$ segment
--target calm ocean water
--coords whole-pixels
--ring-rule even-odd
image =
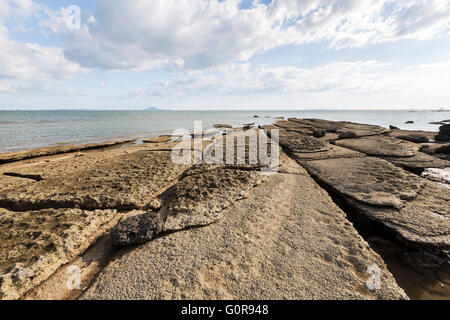
[[[74,144],[96,142],[134,138],[138,139],[156,136],[162,134],[169,134],[175,129],[183,128],[189,130],[193,129],[194,121],[202,121],[205,129],[210,127],[215,123],[229,123],[238,124],[249,123],[264,124],[269,123],[279,116],[309,118],[318,118],[332,120],[342,120],[380,125],[386,127],[392,124],[403,129],[409,129],[437,131],[439,126],[430,124],[430,122],[450,119],[450,111],[439,112],[431,111],[373,111],[332,111],[328,110],[312,111],[303,111],[0,111],[0,152],[5,152],[67,143]],[[414,123],[410,125],[403,124],[411,119]],[[253,118],[256,114],[260,118]]]

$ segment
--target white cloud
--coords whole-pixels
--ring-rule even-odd
[[[426,64],[395,70],[393,65],[371,61],[357,61],[349,63],[335,63],[311,69],[292,67],[266,68],[262,67],[252,70],[248,64],[236,65],[222,73],[216,72],[207,74],[199,72],[171,81],[156,82],[147,87],[128,90],[122,93],[121,97],[158,103],[162,105],[190,106],[190,107],[219,105],[276,106],[359,106],[364,107],[388,105],[392,107],[399,106],[414,106],[427,107],[435,105],[445,105],[450,99],[450,94],[447,87],[450,82],[450,62]]]
[[[2,0],[0,3],[0,23],[7,19],[12,17],[15,18],[24,18],[28,17],[38,9],[38,6],[31,0]]]
[[[241,9],[241,0],[132,0],[96,0],[96,9],[94,17],[82,10],[82,23],[80,29],[69,29],[67,23],[68,11],[63,8],[55,12],[30,0],[0,0],[0,91],[15,91],[28,92],[43,91],[70,95],[76,92],[64,86],[64,81],[95,68],[106,70],[147,70],[158,67],[171,71],[174,80],[156,82],[149,86],[125,91],[122,96],[128,99],[148,100],[152,103],[203,105],[207,106],[209,102],[236,105],[241,102],[273,105],[303,103],[331,105],[340,99],[354,103],[374,103],[390,98],[394,101],[407,103],[417,101],[441,103],[450,98],[445,85],[449,83],[450,68],[448,63],[422,65],[393,71],[393,66],[370,61],[335,63],[313,68],[251,66],[247,61],[257,53],[287,45],[297,45],[322,41],[327,42],[331,50],[410,39],[418,40],[431,39],[450,33],[450,4],[449,0],[273,0],[268,6],[255,0],[249,9]],[[44,15],[48,17],[38,25],[59,36],[63,43],[62,47],[47,47],[37,43],[12,41],[7,26],[23,29],[20,23],[10,23]],[[98,86],[105,93],[113,86],[111,81],[106,87],[101,81]]]
[[[429,39],[449,32],[450,4],[447,0],[424,0],[420,1],[404,0],[395,1],[387,0],[337,0],[275,0],[268,6],[255,1],[250,9],[239,9],[241,0],[218,1],[214,0],[136,0],[132,1],[112,0],[96,0],[96,17],[84,16],[82,29],[68,30],[64,25],[64,11],[54,14],[45,24],[61,35],[65,42],[65,53],[70,59],[88,67],[97,67],[109,70],[138,70],[164,67],[170,70],[203,70],[229,64],[238,61],[245,62],[256,53],[289,44],[294,45],[327,40],[331,48],[357,47],[369,44],[396,41],[403,39]]]
[[[34,13],[37,7],[31,0],[17,0],[11,1],[7,0],[1,2],[0,11],[0,91],[26,90],[46,90],[54,92],[61,91],[61,85],[56,82],[60,79],[69,79],[81,73],[88,72],[85,68],[80,67],[76,62],[72,62],[65,58],[62,48],[56,47],[45,47],[35,43],[25,43],[14,41],[10,39],[9,32],[4,23],[16,17],[27,17]]]

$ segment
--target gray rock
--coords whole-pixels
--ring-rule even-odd
[[[435,140],[437,141],[444,142],[450,142],[450,134],[440,133],[439,134],[435,136]]]
[[[402,208],[396,209],[384,207],[368,205],[354,200],[347,197],[346,201],[360,213],[371,220],[380,222],[387,228],[395,232],[399,240],[407,245],[408,249],[407,255],[401,257],[413,265],[429,268],[437,267],[443,265],[448,267],[450,264],[450,213],[449,209],[450,203],[450,189],[430,181],[424,180],[423,188],[414,199],[408,200]]]
[[[241,199],[245,198],[250,189],[264,181],[267,178],[258,170],[241,170],[229,169],[222,167],[199,165],[187,171],[184,177],[170,190],[163,197],[163,204],[159,213],[164,221],[163,228],[164,231],[175,231],[187,228],[209,225],[221,219],[224,208]]]
[[[339,139],[350,139],[358,137],[356,136],[358,135],[354,132],[348,131],[349,132],[344,132],[339,135]]]
[[[321,152],[329,150],[330,148],[329,144],[325,141],[320,140],[310,136],[293,131],[280,130],[279,135],[279,141],[280,145],[290,153],[295,152],[305,153],[316,152]]]
[[[304,119],[290,118],[289,121],[297,123],[298,126],[305,126],[318,129],[321,129],[332,133],[341,128],[343,125],[337,122],[327,120],[317,119]]]
[[[129,217],[119,222],[111,231],[111,238],[115,247],[122,247],[132,245],[136,245],[145,243],[151,240],[161,232],[162,228],[161,218],[155,213],[143,213],[145,214],[140,214]]]
[[[405,135],[397,136],[396,138],[403,140],[412,142],[417,143],[425,143],[429,142],[429,139],[424,135],[415,134],[411,134],[409,135]]]
[[[339,123],[342,127],[335,131],[338,135],[339,134],[347,132],[353,132],[357,137],[372,136],[377,135],[386,134],[390,132],[388,129],[375,125],[362,124],[358,123],[347,122],[343,121],[345,122],[339,122]]]
[[[428,154],[426,153],[418,152],[417,154],[411,157],[381,157],[384,159],[394,164],[402,167],[406,169],[416,169],[437,168],[443,168],[450,167],[450,161],[444,160]]]
[[[216,128],[230,128],[230,129],[234,127],[230,124],[214,124],[213,126]]]
[[[440,153],[450,155],[450,145],[447,145],[440,147],[436,149],[435,148],[435,153]]]
[[[363,137],[356,139],[347,139],[335,141],[337,145],[364,153],[368,155],[376,156],[399,157],[411,157],[417,154],[417,146],[412,143],[404,141],[390,137],[384,136],[372,136],[368,137]]]
[[[314,129],[313,132],[313,136],[316,138],[321,138],[325,136],[326,135],[326,131],[324,130],[318,129]]]
[[[84,209],[136,209],[145,207],[148,201],[155,197],[168,182],[176,179],[189,165],[177,165],[172,161],[171,152],[153,152],[140,151],[111,157],[107,153],[91,158],[85,156],[83,160],[69,161],[70,165],[63,161],[55,162],[55,173],[47,178],[48,166],[54,166],[50,164],[43,168],[44,172],[42,176],[44,180],[31,184],[25,185],[0,193],[0,206],[14,210],[27,210],[51,208],[73,208],[78,207]],[[19,173],[24,175],[35,174],[33,167],[20,169]]]
[[[428,124],[441,125],[446,124],[443,122],[431,122]]]
[[[422,186],[424,180],[411,173],[407,172],[384,160],[370,157],[363,157],[361,158],[347,158],[313,161],[308,162],[303,164],[310,174],[316,177],[340,193],[353,198],[361,202],[376,206],[382,206],[396,208],[398,209],[403,207],[406,200],[416,197]]]
[[[199,300],[222,299],[339,299],[408,299],[403,290],[399,287],[380,256],[373,251],[323,189],[319,188],[308,175],[278,174],[269,177],[265,184],[251,189],[246,198],[226,208],[221,220],[206,227],[189,229],[169,234],[125,253],[108,265],[90,288],[83,294],[82,299],[149,299],[195,299]],[[382,277],[382,287],[378,290],[369,290],[366,285],[368,266],[379,265]]]
[[[438,134],[438,135],[435,136],[435,140],[438,141],[450,141],[450,124],[444,124],[438,129],[440,130]]]
[[[435,181],[447,186],[447,188],[450,188],[450,167],[442,169],[438,168],[429,168],[425,170],[422,174],[422,176],[430,180]]]
[[[424,266],[448,265],[450,260],[450,200],[450,190],[437,184],[407,172],[380,159],[374,158],[354,158],[352,159],[343,159],[312,161],[304,164],[305,168],[314,176],[327,186],[353,208],[358,216],[381,223],[384,227],[394,232],[399,240],[403,242],[413,253],[414,259],[406,258],[410,262]]]

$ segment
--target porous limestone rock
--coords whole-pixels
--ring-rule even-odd
[[[343,213],[333,202],[330,197],[307,176],[294,174],[278,174],[269,177],[266,182],[248,191],[247,197],[224,209],[223,218],[216,223],[200,228],[192,228],[169,234],[123,254],[108,265],[94,283],[83,295],[81,299],[196,299],[200,300],[217,299],[407,299],[406,294],[396,283],[383,261],[359,235]],[[380,289],[369,290],[366,283],[371,274],[366,271],[373,266],[379,267],[382,284]]]
[[[59,267],[63,265],[85,250],[96,238],[104,232],[107,225],[117,214],[117,210],[99,210],[89,211],[77,209],[51,209],[22,212],[18,213],[0,209],[0,299],[17,299],[23,294],[46,279]]]
[[[117,224],[111,231],[111,238],[115,247],[122,247],[132,245],[137,245],[145,243],[151,240],[161,232],[162,228],[162,221],[157,213],[150,212],[148,213],[142,213],[132,214],[126,217]]]
[[[425,143],[429,142],[429,138],[424,135],[416,134],[411,134],[407,135],[400,135],[395,138],[397,138],[403,140],[412,142],[417,143]]]
[[[412,256],[421,258],[415,259],[415,263],[424,266],[448,264],[450,260],[450,193],[449,189],[405,171],[381,159],[367,157],[363,158],[311,161],[304,164],[305,168],[317,179],[334,193],[346,201],[355,211],[358,215],[380,223],[386,228],[394,232],[403,243],[414,252]]]
[[[157,136],[159,137],[155,137],[143,140],[144,143],[154,143],[152,144],[161,143],[167,143],[172,141],[172,137],[170,136]]]
[[[189,165],[178,165],[173,163],[170,152],[153,152],[142,150],[129,154],[123,154],[112,159],[107,158],[95,163],[95,166],[71,172],[64,176],[56,176],[31,184],[8,190],[0,195],[0,206],[17,211],[51,208],[111,209],[136,209],[145,207],[154,197],[158,195],[161,189],[182,174]]]
[[[215,168],[205,168],[204,170],[202,165],[186,172],[185,177],[171,188],[163,199],[163,203],[160,215],[164,222],[162,229],[166,231],[180,230],[185,228],[206,225],[213,223],[221,218],[223,209],[230,205],[237,200],[245,198],[249,190],[261,183],[267,177],[257,170],[246,170],[230,169],[221,167]]]
[[[408,157],[416,155],[417,151],[417,147],[412,143],[385,136],[372,136],[368,137],[363,137],[355,139],[351,139],[339,140],[335,142],[339,146],[351,149],[364,153],[368,155],[378,156],[399,157]]]

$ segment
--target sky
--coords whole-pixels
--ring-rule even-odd
[[[0,0],[0,110],[23,109],[140,109],[152,106],[167,109],[272,109],[423,109],[450,108],[450,0],[364,0],[135,0],[131,1],[115,0]]]

